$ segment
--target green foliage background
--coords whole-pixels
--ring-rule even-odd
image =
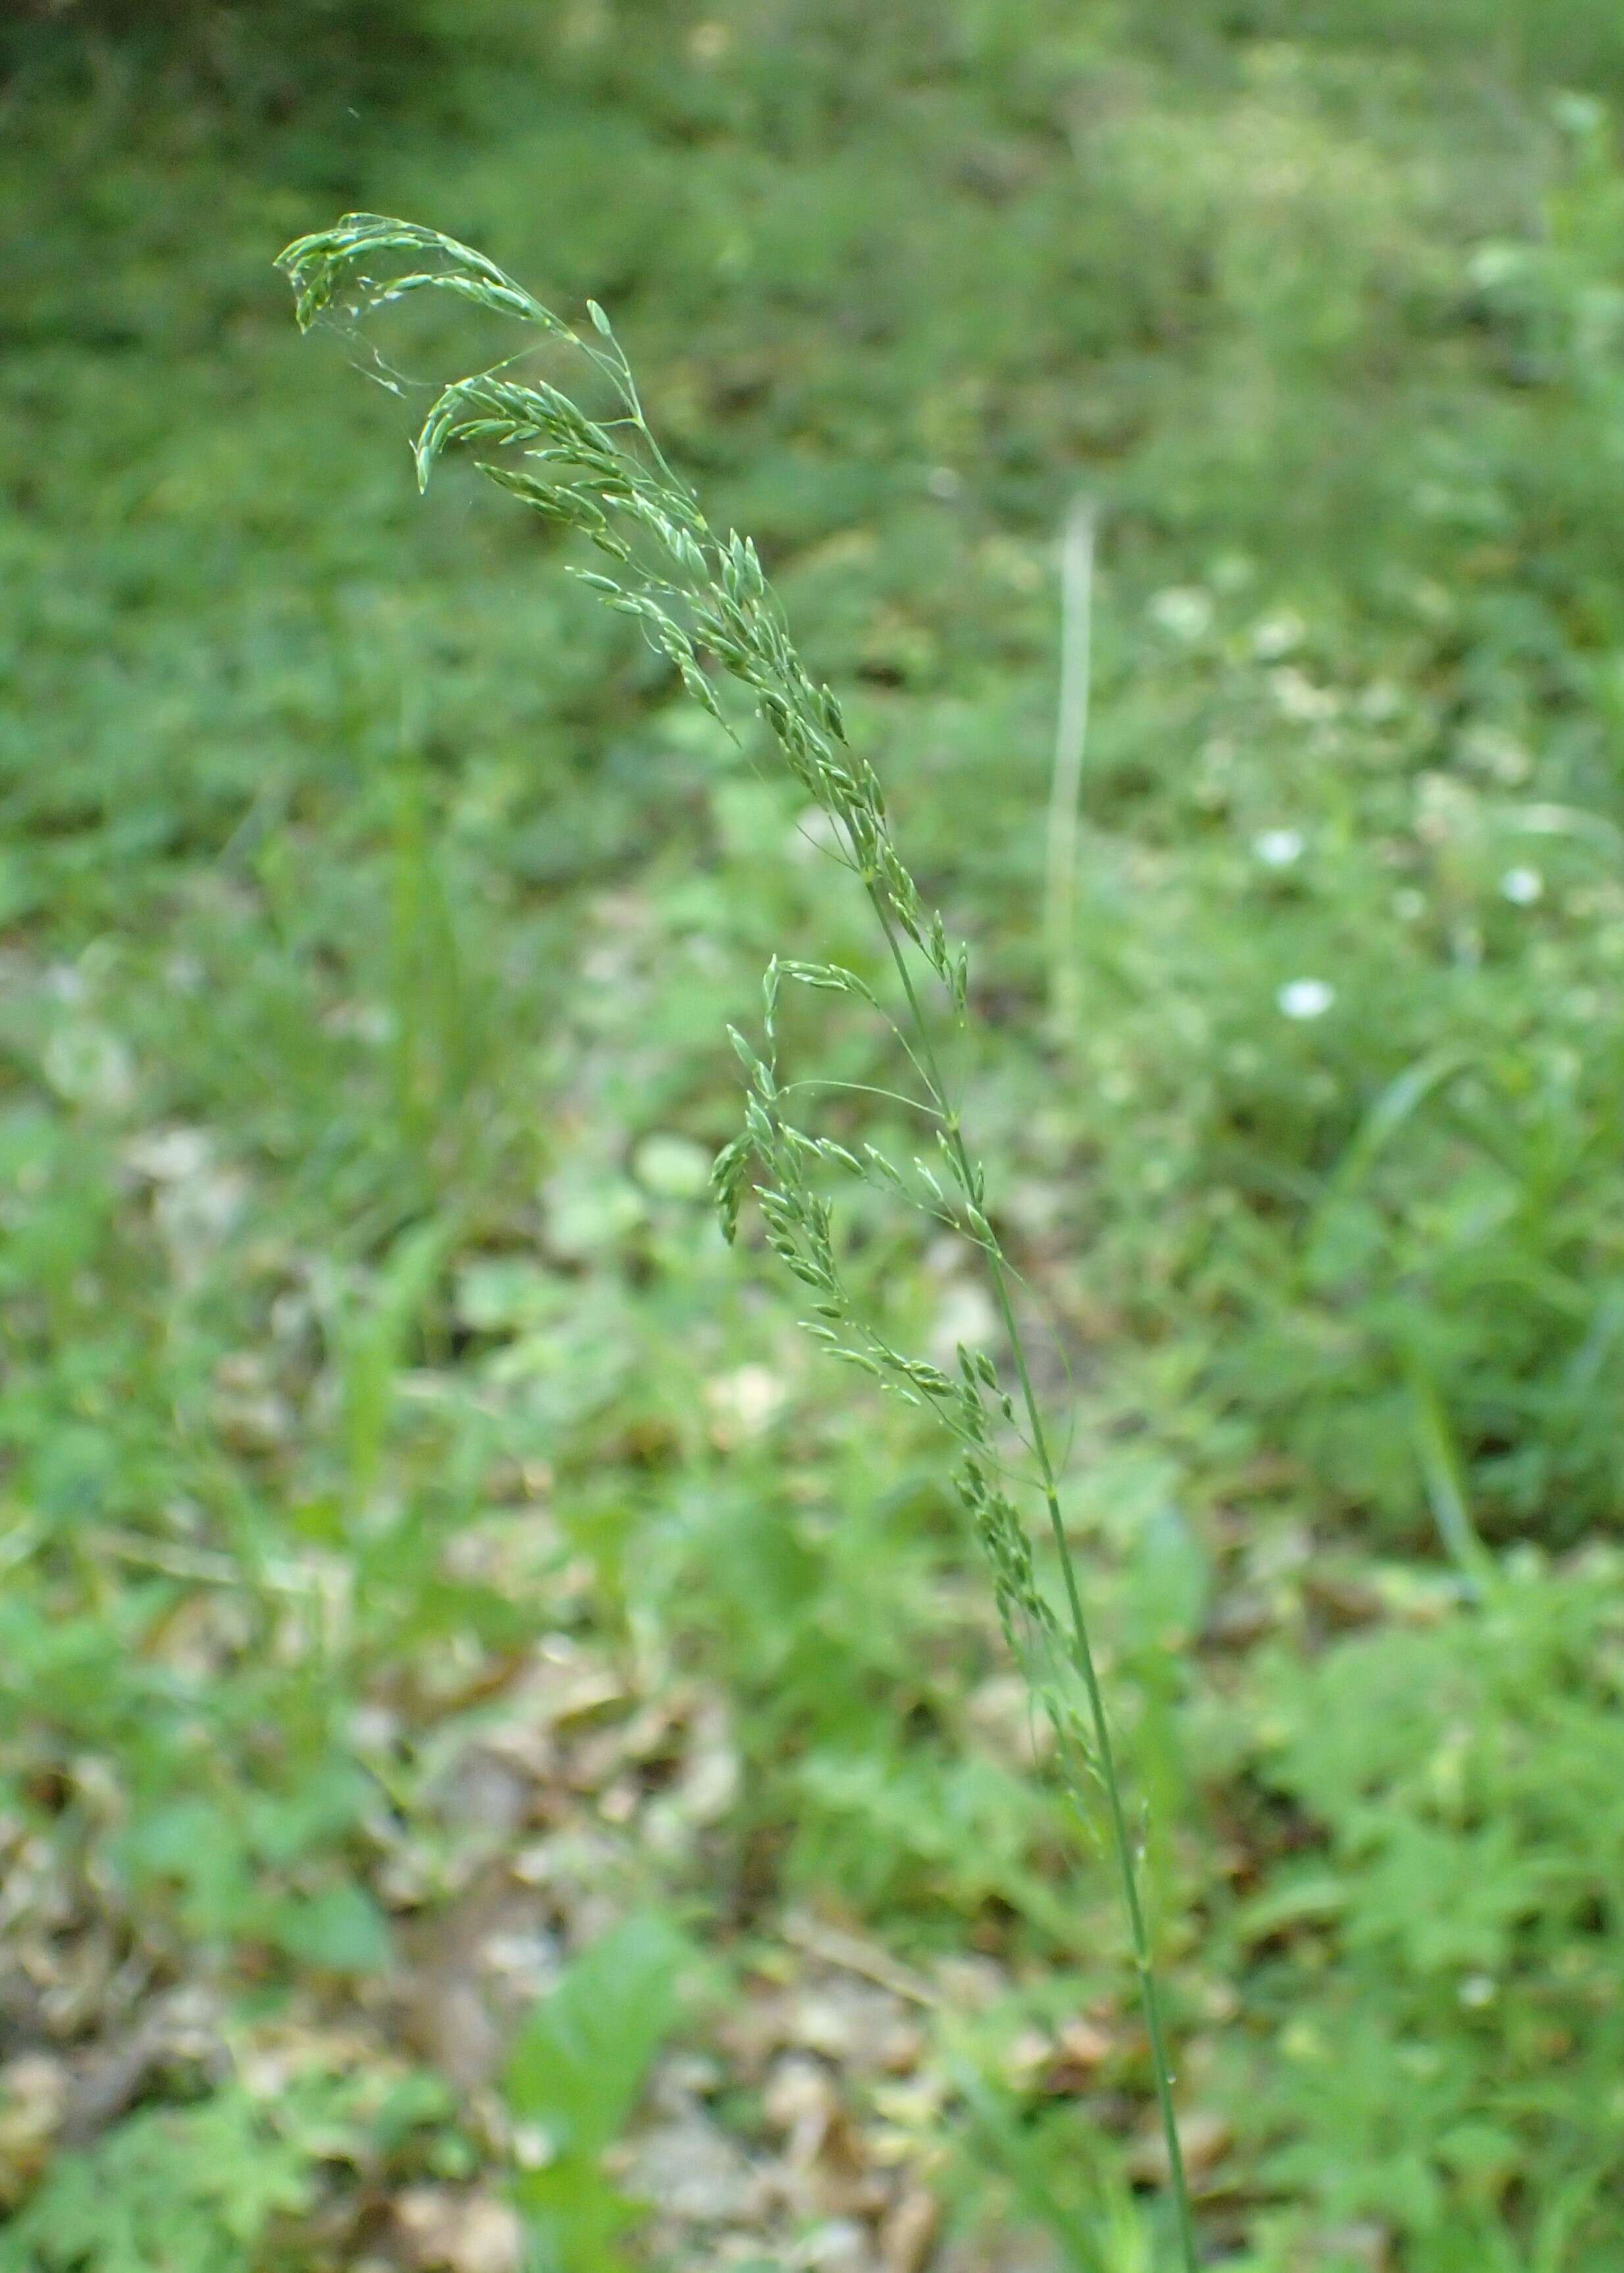
[[[745,1764],[740,1797],[695,1847],[642,1869],[724,1970],[790,1900],[825,1904],[915,1958],[974,1942],[1026,1985],[984,2022],[983,2063],[1032,2013],[1127,1993],[1103,1873],[1069,1885],[1058,1805],[968,1709],[1001,1661],[930,1444],[799,1351],[769,1273],[722,1250],[699,1173],[735,1116],[724,1030],[773,948],[865,959],[802,854],[793,803],[694,722],[664,667],[563,581],[545,541],[453,479],[420,505],[402,446],[410,409],[294,333],[270,255],[346,205],[413,214],[481,245],[554,301],[607,304],[676,458],[770,557],[809,662],[839,687],[923,873],[979,950],[991,1031],[969,1099],[1030,1279],[1067,1355],[1048,1385],[1071,1430],[1071,1507],[1151,1812],[1151,1857],[1192,2089],[1229,2136],[1203,2210],[1217,2262],[1248,2267],[1598,2273],[1616,2263],[1624,2154],[1620,2056],[1624,954],[1624,176],[1607,101],[1624,89],[1624,34],[1596,0],[1472,5],[670,4],[124,9],[86,1],[7,20],[0,431],[0,1274],[4,1290],[0,1762],[11,1859],[59,1871],[154,1981],[207,1977],[235,2013],[364,1997],[399,1956],[382,1866],[404,1826],[428,1837],[447,1729],[541,1631],[598,1637],[726,1692]],[[149,2106],[20,2179],[0,2263],[96,2269],[328,2262],[316,2209],[342,2173],[477,2163],[431,2078],[325,2079],[272,2115],[229,2084]],[[1049,1025],[1039,908],[1057,632],[1054,536],[1078,487],[1101,515],[1074,1041]],[[1131,2048],[1097,2107],[1004,2110],[1063,2198],[1132,2125],[1146,2077]],[[968,1298],[952,1266],[875,1214],[859,1262],[899,1326],[929,1336]],[[440,318],[414,314],[363,368],[402,391],[470,359]],[[1012,2216],[974,2124],[947,2118],[964,2217]],[[835,1021],[801,1041],[848,1078],[883,1078],[868,1031]],[[56,2026],[7,1974],[18,2046]],[[1334,990],[1310,1020],[1279,1007],[1298,979]]]

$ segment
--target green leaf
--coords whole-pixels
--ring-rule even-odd
[[[1141,1647],[1159,1649],[1181,1648],[1199,1629],[1212,1587],[1208,1557],[1199,1538],[1177,1508],[1169,1504],[1153,1512],[1138,1535],[1129,1567],[1124,1604],[1130,1625]]]
[[[648,1914],[631,1917],[587,1949],[530,2016],[514,2047],[503,2081],[508,2105],[519,2121],[545,2126],[559,2150],[572,2157],[596,2156],[614,2139],[631,2110],[650,2064],[678,2015],[678,1977],[689,1951],[686,1939],[665,1917]]]
[[[613,2245],[637,2213],[598,2168],[598,2158],[628,2118],[650,2063],[678,2015],[680,1972],[690,1952],[686,1938],[658,1913],[634,1916],[586,1950],[531,2015],[515,2046],[504,2079],[508,2106],[519,2122],[544,2128],[555,2151],[552,2162],[519,2176],[514,2195],[529,2217],[544,2273],[622,2273],[624,2261]]]
[[[358,1303],[343,1330],[342,1349],[346,1447],[352,1480],[364,1494],[375,1482],[393,1412],[395,1388],[408,1338],[432,1291],[452,1233],[448,1222],[437,1218],[404,1233],[395,1242],[365,1303]]]
[[[233,2087],[192,2108],[144,2111],[112,2128],[91,2149],[61,2157],[23,2214],[12,2221],[0,2242],[0,2273],[237,2273],[257,2258],[256,2246],[274,2217],[306,2208],[312,2189],[315,2157],[304,2138],[281,2135],[242,2091]]]
[[[637,2210],[589,2161],[569,2157],[557,2164],[523,2175],[515,2191],[520,2209],[526,2214],[536,2250],[536,2273],[628,2273],[627,2261],[613,2244],[636,2221]]]
[[[392,1949],[387,1925],[381,1911],[363,1889],[352,1883],[327,1888],[311,1899],[291,1898],[279,1906],[274,1926],[274,1939],[287,1954],[324,1971],[344,1974],[377,1973],[387,1965]]]

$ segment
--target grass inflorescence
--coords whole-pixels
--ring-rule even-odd
[[[591,336],[579,335],[479,252],[430,228],[360,213],[292,244],[281,257],[304,328],[337,307],[351,320],[419,291],[441,290],[533,328],[580,359],[582,379],[611,405],[598,417],[547,378],[519,375],[516,359],[454,380],[433,401],[414,446],[420,487],[453,446],[517,452],[519,460],[479,456],[480,471],[544,519],[585,536],[612,565],[610,572],[571,569],[610,609],[633,619],[706,712],[726,724],[710,667],[746,687],[788,772],[829,824],[828,850],[861,885],[882,935],[900,998],[893,1018],[862,977],[837,964],[773,956],[763,979],[761,1046],[729,1030],[746,1076],[745,1127],[716,1159],[712,1186],[729,1240],[753,1186],[772,1250],[812,1299],[806,1329],[834,1355],[936,1417],[961,1450],[956,1483],[986,1552],[1003,1627],[1053,1726],[1076,1801],[1088,1813],[1100,1797],[1138,1972],[1183,2266],[1195,2273],[1196,2245],[1172,2093],[1173,2074],[1127,1802],[1061,1504],[1059,1480],[1011,1293],[1012,1268],[996,1230],[983,1166],[971,1152],[936,1034],[939,1017],[962,1027],[970,1016],[969,952],[928,905],[893,836],[881,783],[870,761],[851,746],[838,697],[806,671],[750,539],[714,530],[650,430],[629,364],[601,307],[589,301]],[[847,1285],[824,1182],[831,1171],[881,1188],[978,1250],[989,1282],[1014,1388],[987,1349],[958,1345],[956,1372],[897,1348]],[[931,1153],[901,1167],[875,1144],[855,1149],[797,1125],[778,1063],[778,1006],[785,985],[856,996],[891,1022]],[[1057,1619],[1039,1584],[1018,1497],[1025,1486],[1041,1499],[1063,1580],[1064,1617]]]

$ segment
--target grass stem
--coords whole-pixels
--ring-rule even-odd
[[[1089,718],[1096,508],[1090,496],[1079,492],[1068,509],[1060,545],[1062,613],[1059,690],[1046,842],[1045,935],[1049,964],[1050,1011],[1062,1034],[1069,1039],[1075,1030],[1079,1006],[1075,950],[1080,796]]]
[[[1186,2273],[1196,2273],[1198,2262],[1193,2221],[1172,2094],[1175,2079],[1170,2062],[1158,1977],[1111,1735],[1072,1556],[1061,1511],[1056,1473],[1002,1257],[995,1252],[989,1258],[989,1272],[996,1305],[1015,1370],[1066,1599],[1072,1659],[1087,1701],[1095,1766],[1106,1798],[1113,1856],[1129,1927],[1179,2235],[1180,2251]],[[871,888],[870,896],[901,984],[922,1061],[934,1091],[945,1100],[934,1042],[901,945],[883,904]],[[958,1116],[949,1113],[946,1140],[968,1177],[971,1168]]]
[[[838,698],[808,677],[751,543],[733,531],[721,539],[660,452],[647,425],[628,364],[601,309],[588,304],[596,338],[578,337],[480,254],[437,232],[379,215],[352,214],[282,254],[304,325],[336,304],[380,307],[410,291],[440,288],[537,328],[556,352],[577,351],[619,410],[600,423],[557,385],[514,377],[515,359],[453,382],[432,406],[415,446],[420,483],[455,443],[505,454],[477,461],[487,476],[544,518],[587,537],[613,573],[573,571],[615,611],[632,619],[699,704],[726,726],[710,675],[717,666],[748,689],[789,774],[831,823],[846,865],[861,878],[901,987],[907,1022],[892,1021],[863,979],[841,966],[773,957],[763,981],[764,1054],[732,1034],[747,1076],[744,1131],[718,1157],[712,1183],[728,1237],[752,1186],[771,1249],[811,1297],[810,1334],[913,1406],[930,1409],[967,1454],[956,1481],[986,1548],[1003,1628],[1071,1752],[1079,1744],[1101,1783],[1145,2021],[1184,2273],[1197,2269],[1193,2225],[1173,2105],[1171,2073],[1151,1940],[1110,1729],[1059,1500],[1058,1480],[1011,1294],[1011,1269],[985,1208],[984,1174],[967,1149],[914,974],[921,961],[951,999],[961,1027],[969,1015],[968,956],[928,909],[892,836],[882,787],[870,764],[850,748]],[[999,1483],[998,1420],[1019,1432],[1015,1403],[988,1353],[959,1346],[958,1381],[931,1362],[895,1350],[848,1290],[816,1173],[837,1168],[878,1184],[981,1251],[1015,1374],[1035,1476],[1063,1572],[1069,1634],[1037,1584],[1025,1520]],[[926,1091],[946,1183],[921,1159],[907,1175],[869,1143],[859,1152],[793,1124],[778,1069],[777,1007],[784,983],[857,997],[884,1019]],[[1080,499],[1068,519],[1061,714],[1049,832],[1051,949],[1056,986],[1071,976],[1078,801],[1086,727],[1094,513]],[[1084,1714],[1039,1672],[1067,1662],[1082,1687]],[[410,273],[380,281],[380,258]]]

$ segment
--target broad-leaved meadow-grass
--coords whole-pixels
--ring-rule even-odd
[[[749,539],[718,534],[665,456],[647,422],[630,367],[601,308],[589,302],[591,336],[579,335],[482,254],[431,229],[379,215],[353,214],[292,244],[280,256],[305,328],[330,311],[350,320],[423,290],[444,291],[538,331],[544,346],[576,359],[584,389],[609,405],[595,417],[567,390],[508,360],[448,384],[432,405],[415,443],[419,484],[454,445],[510,454],[479,459],[480,470],[535,513],[588,538],[610,565],[608,572],[571,569],[613,610],[635,619],[696,701],[727,724],[710,672],[717,668],[747,689],[786,766],[826,821],[827,849],[859,881],[882,935],[898,988],[893,1013],[857,973],[832,963],[774,956],[764,978],[761,1043],[731,1033],[746,1079],[745,1128],[716,1160],[712,1188],[730,1240],[752,1186],[774,1251],[810,1299],[807,1330],[835,1356],[937,1418],[960,1451],[955,1482],[985,1549],[1004,1630],[1056,1736],[1056,1752],[1080,1812],[1102,1810],[1140,1988],[1183,2268],[1193,2273],[1198,2260],[1172,2094],[1173,2077],[1132,1829],[1061,1502],[1058,1473],[1015,1309],[1011,1266],[944,1064],[943,1030],[970,1016],[967,952],[928,906],[893,838],[875,768],[850,745],[838,699],[807,672]],[[1007,1377],[992,1353],[959,1345],[955,1372],[897,1348],[848,1291],[826,1184],[842,1176],[878,1186],[980,1252],[1006,1345]],[[901,1167],[870,1144],[855,1150],[798,1125],[801,1092],[827,1084],[781,1078],[776,1014],[786,986],[858,997],[893,1027],[908,1103],[922,1131],[921,1153]],[[1039,1583],[1020,1499],[1040,1501],[1063,1579],[1064,1616],[1055,1613]]]

